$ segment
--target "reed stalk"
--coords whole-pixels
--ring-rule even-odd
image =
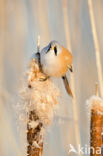
[[[80,141],[81,143],[80,138],[80,134],[78,120],[78,114],[77,103],[75,91],[75,83],[74,76],[73,72],[70,76],[71,83],[71,87],[73,94],[72,103],[73,101],[73,114],[74,120],[77,122],[74,124],[74,128],[76,140],[76,144],[77,146],[80,145]],[[70,49],[71,52],[72,50],[70,38],[69,23],[68,19],[67,6],[67,0],[63,0],[63,13],[64,21],[65,35],[66,40],[67,48]],[[81,156],[81,152],[79,155]]]
[[[95,20],[93,9],[93,5],[92,0],[88,0],[88,4],[89,8],[90,19],[92,30],[93,37],[95,50],[96,62],[98,77],[98,78],[100,89],[100,94],[103,99],[103,82],[102,67],[100,55],[99,41],[98,40],[97,33],[96,29]]]

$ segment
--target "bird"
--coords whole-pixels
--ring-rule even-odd
[[[36,55],[37,56],[39,57],[39,61],[41,65],[43,73],[46,75],[46,79],[43,80],[45,80],[51,77],[53,77],[62,78],[64,83],[64,85],[68,94],[73,97],[72,91],[71,90],[70,85],[67,78],[66,74],[69,68],[70,72],[73,72],[72,66],[73,58],[71,53],[68,49],[64,48],[65,47],[61,45],[56,41],[51,41],[47,46],[42,49],[40,53],[38,51]]]

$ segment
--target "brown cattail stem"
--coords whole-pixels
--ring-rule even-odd
[[[28,115],[27,130],[27,140],[28,144],[27,149],[27,156],[42,156],[43,150],[43,139],[42,139],[43,137],[42,132],[41,132],[43,127],[43,123],[39,120],[39,116],[37,115],[35,110],[31,110],[33,111],[30,111]],[[38,36],[37,47],[37,52],[40,52],[40,36]]]
[[[41,68],[40,63],[38,59],[36,53],[35,55],[30,62],[29,68],[27,72],[26,71],[27,76],[26,83],[26,88],[25,86],[21,93],[22,97],[21,101],[24,103],[25,107],[23,107],[23,111],[25,111],[28,116],[27,117],[27,144],[28,142],[27,149],[27,156],[42,156],[43,150],[43,146],[44,136],[46,131],[46,127],[50,125],[52,122],[53,117],[54,113],[54,110],[56,110],[58,102],[58,97],[60,97],[60,92],[59,90],[50,79],[46,79],[46,75],[44,74],[43,73]],[[40,42],[40,38],[38,38],[37,55],[38,53],[40,48],[39,46]],[[45,78],[45,82],[44,80]],[[55,89],[55,93],[54,91]]]
[[[90,125],[91,123],[90,127],[91,125],[90,129],[91,127],[90,132],[90,156],[103,156],[102,151],[103,153],[102,147],[103,149],[103,103],[102,99],[98,97],[98,84],[96,84],[96,96],[92,98],[92,101],[90,102],[91,106],[91,121]]]
[[[101,154],[96,153],[98,149],[98,147],[101,147],[103,143],[102,136],[101,137],[102,132],[103,122],[103,114],[98,113],[98,110],[96,110],[92,109],[91,112],[91,131],[90,136],[91,134],[91,141],[90,139],[91,143],[90,141],[91,146],[91,150],[90,155],[92,156],[97,155],[95,156],[99,155],[98,156]],[[92,148],[93,146],[93,150]]]
[[[41,133],[43,125],[42,122],[39,121],[39,118],[35,111],[35,110],[31,111],[29,113],[29,119],[27,125],[27,140],[28,144],[27,149],[27,156],[42,156],[43,148],[43,142],[39,141],[42,139]],[[33,127],[31,126],[29,126],[33,123],[31,122],[38,123],[37,125]]]

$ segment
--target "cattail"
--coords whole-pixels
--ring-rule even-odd
[[[98,92],[97,85],[96,86],[96,95],[91,97],[88,101],[88,104],[90,108],[90,115],[91,113],[90,118],[90,155],[93,156],[100,156],[101,153],[102,155],[103,149],[103,99],[102,99],[98,96]]]
[[[26,80],[25,85],[21,92],[22,102],[24,105],[23,109],[27,115],[27,144],[28,142],[27,149],[27,156],[41,156],[43,152],[43,144],[44,136],[46,131],[46,127],[50,125],[52,122],[54,112],[58,103],[58,98],[60,95],[59,89],[58,89],[50,79],[44,80],[46,76],[42,73],[42,70],[37,58],[34,57],[30,62],[29,68],[27,72],[27,76]],[[38,45],[37,50],[39,50],[40,49]],[[40,37],[39,40],[38,44],[40,44]]]
[[[35,111],[35,110],[29,112],[29,117],[27,125],[27,142],[28,140],[27,155],[30,156],[41,156],[43,151],[43,132],[42,134],[43,127],[43,123],[38,120],[40,120],[36,112]]]

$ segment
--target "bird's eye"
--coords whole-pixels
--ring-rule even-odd
[[[54,50],[56,57],[57,55],[57,47],[55,45]]]

